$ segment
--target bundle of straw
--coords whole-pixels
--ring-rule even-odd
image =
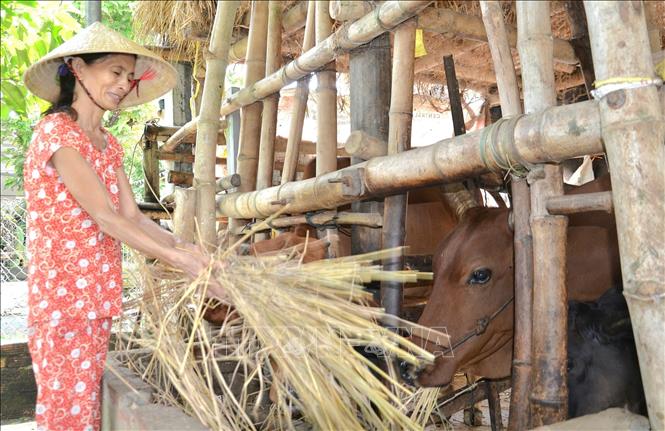
[[[129,305],[140,310],[141,323],[129,338],[129,345],[151,353],[146,359],[130,361],[130,366],[154,386],[158,399],[179,406],[213,429],[295,429],[292,413],[298,410],[304,420],[316,429],[384,429],[391,425],[401,429],[423,429],[423,415],[410,417],[403,400],[413,393],[389,373],[358,352],[361,345],[383,353],[388,363],[397,358],[419,367],[434,361],[431,354],[379,324],[390,318],[390,324],[414,329],[417,325],[385,314],[383,309],[368,306],[371,295],[361,284],[373,280],[417,281],[418,273],[410,271],[386,272],[372,263],[402,252],[399,248],[369,254],[302,264],[295,253],[288,251],[265,257],[238,256],[228,251],[215,256],[207,274],[191,283],[153,267],[143,266],[144,294],[141,300]],[[223,287],[226,297],[221,300],[230,310],[220,328],[211,330],[201,321],[208,288],[215,285]],[[272,405],[267,401],[270,387],[275,395]]]

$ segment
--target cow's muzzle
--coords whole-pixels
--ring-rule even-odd
[[[400,361],[398,365],[399,373],[402,380],[405,383],[412,386],[418,386],[417,381],[418,376],[422,372],[422,368],[419,368],[408,362],[404,361]]]

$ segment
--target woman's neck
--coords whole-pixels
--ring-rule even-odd
[[[105,112],[97,106],[84,94],[76,98],[71,106],[77,111],[77,119],[76,121],[83,130],[87,132],[95,132],[101,129],[102,119]]]

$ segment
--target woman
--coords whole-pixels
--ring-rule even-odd
[[[35,420],[40,429],[57,430],[100,429],[100,385],[109,341],[111,318],[120,314],[122,285],[121,262],[121,242],[184,272],[195,278],[207,264],[207,259],[192,244],[185,244],[147,218],[138,210],[126,175],[122,166],[122,149],[114,137],[101,127],[102,117],[106,110],[114,110],[147,102],[167,92],[175,83],[176,71],[158,56],[96,22],[50,53],[28,69],[24,78],[27,87],[35,94],[53,104],[36,126],[25,164],[25,192],[29,215],[28,228],[29,344],[38,391]]]

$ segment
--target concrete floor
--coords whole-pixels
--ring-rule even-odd
[[[5,424],[0,425],[0,431],[36,431],[36,424],[33,420],[28,422],[20,422]]]

